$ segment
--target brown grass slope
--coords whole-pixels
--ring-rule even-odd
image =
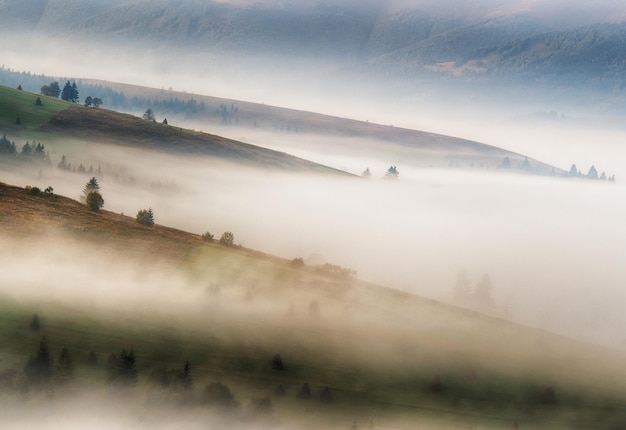
[[[286,154],[218,136],[145,120],[131,115],[104,109],[97,109],[74,105],[53,116],[50,121],[38,129],[43,132],[104,143],[111,143],[145,149],[155,149],[172,153],[198,155],[204,155],[249,165],[300,171],[307,171],[346,174],[344,172]]]
[[[555,428],[590,428],[587,423],[572,425],[582,419],[589,420],[596,414],[622,415],[625,393],[622,381],[626,371],[622,355],[516,324],[356,280],[340,281],[318,273],[312,268],[292,269],[285,260],[237,247],[227,248],[205,242],[197,235],[158,225],[147,227],[137,224],[134,219],[103,210],[95,212],[75,200],[55,195],[31,195],[22,188],[0,183],[0,238],[13,237],[27,243],[51,232],[55,241],[48,241],[49,253],[70,244],[97,245],[98,252],[111,253],[117,258],[146,263],[146,267],[182,269],[196,277],[201,289],[217,269],[238,277],[237,282],[231,281],[221,300],[228,301],[227,290],[240,289],[235,297],[241,297],[246,286],[256,285],[255,298],[295,304],[303,312],[310,300],[319,301],[324,317],[312,323],[296,311],[289,319],[281,319],[282,311],[274,309],[270,315],[255,312],[238,322],[196,323],[193,317],[183,326],[205,340],[208,329],[213,343],[219,338],[221,351],[232,359],[216,362],[200,341],[186,351],[197,355],[197,371],[215,372],[247,382],[247,388],[274,386],[284,377],[293,391],[305,380],[317,383],[316,390],[329,385],[348,406],[353,402],[384,407],[405,405],[417,414],[429,410],[461,417],[498,415],[500,421],[522,413],[530,423],[538,419],[525,409],[545,410],[538,397],[545,387],[555,387],[559,397],[559,407],[546,413],[560,416],[564,425]],[[279,350],[291,358],[290,371],[279,376],[263,373],[265,358],[270,356]],[[433,395],[427,387],[434,375],[440,375],[447,385],[444,393]],[[165,319],[156,326],[147,324],[132,337],[146,354],[145,327],[168,327]],[[263,335],[252,338],[248,331],[253,327],[264,327]],[[221,259],[227,253],[233,256],[233,267]],[[103,345],[113,335],[101,333]],[[161,334],[150,334],[162,341],[163,331],[154,329]],[[202,306],[201,315],[205,319],[208,310]],[[143,364],[151,358],[144,354]],[[209,331],[216,327],[220,333]]]

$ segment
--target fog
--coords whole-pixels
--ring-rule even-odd
[[[333,134],[281,133],[242,127],[218,127],[177,117],[169,122],[277,150],[353,173],[353,177],[269,171],[207,158],[143,151],[113,144],[73,141],[43,141],[55,167],[63,153],[73,165],[101,165],[104,174],[99,179],[106,210],[131,216],[148,207],[154,210],[156,223],[200,234],[233,231],[236,244],[284,258],[337,264],[357,271],[359,279],[481,312],[622,353],[626,348],[626,316],[623,312],[626,240],[623,222],[626,217],[626,129],[619,95],[600,95],[543,86],[490,88],[487,81],[475,85],[417,73],[413,82],[374,72],[350,58],[331,60],[301,52],[289,58],[265,52],[249,53],[186,49],[159,40],[121,45],[117,39],[76,41],[67,35],[15,31],[1,36],[0,57],[6,67],[61,77],[93,78],[262,103],[470,139],[516,152],[567,171],[574,163],[584,175],[591,166],[617,177],[616,183],[580,179],[511,174],[493,170],[426,168],[412,149],[386,141]],[[154,323],[193,331],[193,323],[182,322],[179,314],[201,319],[207,284],[224,279],[191,280],[169,267],[150,268],[104,255],[75,242],[65,243],[63,231],[52,230],[38,242],[17,243],[0,237],[0,261],[12,270],[0,270],[0,291],[23,303],[51,302],[90,307],[100,316],[147,307]],[[398,0],[387,4],[389,14],[415,6],[452,18],[475,19],[506,16],[524,10],[544,17],[543,24],[558,28],[593,22],[621,22],[624,11],[620,2],[595,2],[591,11],[586,2],[569,2],[565,15],[560,16],[560,2],[427,2]],[[12,429],[69,427],[76,425],[140,428],[203,428],[220,418],[196,409],[188,427],[167,409],[155,418],[131,409],[103,422],[91,416],[92,405],[112,400],[96,396],[85,399],[84,414],[65,421],[64,402],[44,426],[30,410],[2,408],[14,417]],[[235,325],[259,319],[269,326],[283,324],[266,315],[283,314],[295,303],[314,301],[315,291],[257,298],[254,308],[242,303],[249,285],[235,285],[226,294],[223,317]],[[0,171],[0,181],[16,185],[52,186],[55,193],[78,199],[89,176],[54,169],[9,169]],[[486,273],[492,282],[492,306],[477,307],[454,296],[460,273],[465,273],[475,286]],[[333,304],[331,322],[358,338],[378,324],[391,331],[403,325],[386,314],[343,326],[345,303]],[[239,326],[224,336],[255,338]],[[401,175],[395,180],[384,177],[388,166],[396,165]],[[63,252],[51,253],[52,244],[63,243]],[[394,367],[394,358],[381,354],[384,362]],[[358,177],[368,167],[373,176],[369,179]],[[79,52],[68,63],[66,52]],[[258,428],[242,421],[241,428]],[[278,331],[270,344],[285,333]]]
[[[321,254],[326,261],[354,268],[363,279],[442,300],[449,300],[457,273],[465,268],[475,280],[487,272],[493,280],[498,313],[523,323],[610,346],[620,346],[625,336],[619,329],[622,320],[615,306],[621,297],[619,282],[624,273],[618,260],[624,249],[619,225],[624,214],[622,177],[626,177],[626,158],[622,143],[626,133],[617,116],[531,89],[526,93],[513,88],[504,95],[471,92],[463,86],[434,84],[418,91],[404,83],[373,82],[361,77],[345,82],[345,71],[333,64],[311,66],[312,61],[297,59],[288,67],[272,58],[213,57],[200,53],[193,59],[183,51],[161,55],[157,49],[123,50],[103,45],[96,50],[77,48],[86,53],[74,59],[70,70],[60,53],[70,42],[62,38],[42,39],[17,33],[4,44],[2,60],[16,68],[59,75],[85,76],[252,101],[463,137],[517,152],[566,170],[574,163],[585,174],[591,165],[619,179],[617,184],[451,170],[420,169],[403,153],[386,143],[377,150],[362,151],[358,147],[376,148],[377,142],[327,135],[261,133],[257,130],[231,127],[214,128],[178,120],[183,125],[293,154],[359,175],[368,167],[375,176],[371,181],[258,172],[245,168],[155,154],[141,154],[119,147],[97,148],[87,155],[74,143],[58,148],[43,141],[53,153],[53,161],[65,153],[74,164],[101,164],[106,172],[101,184],[107,209],[133,216],[140,208],[153,207],[158,222],[199,233],[209,230],[216,235],[231,229],[239,244],[288,258]],[[53,185],[55,192],[77,198],[87,178],[50,171],[38,180],[6,173],[2,180],[17,184]],[[399,181],[381,180],[390,164],[399,166]],[[558,112],[558,118],[543,122],[532,117],[536,112]],[[156,193],[150,183],[170,184],[169,190]],[[213,59],[223,59],[216,68]]]
[[[621,259],[626,238],[620,226],[625,214],[623,184],[617,183],[445,169],[420,169],[398,163],[400,174],[398,180],[383,179],[388,164],[381,160],[328,154],[316,160],[357,172],[368,165],[374,177],[370,179],[315,176],[263,171],[213,161],[142,152],[114,146],[94,149],[92,154],[80,155],[79,146],[66,146],[64,152],[73,163],[101,165],[105,174],[100,181],[106,209],[134,216],[139,209],[153,207],[157,223],[201,234],[208,230],[218,238],[224,230],[234,231],[236,243],[289,259],[320,254],[325,261],[354,269],[362,279],[449,302],[458,273],[465,269],[475,283],[485,272],[492,278],[496,308],[491,312],[525,324],[612,347],[621,347],[625,336],[620,328],[626,322],[618,305],[624,297],[621,281],[625,274]],[[53,186],[56,193],[78,198],[88,177],[53,169],[43,171],[40,179],[25,178],[16,174],[5,174],[3,180],[17,185]],[[154,188],[157,182],[167,187]]]

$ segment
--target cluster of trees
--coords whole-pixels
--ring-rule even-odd
[[[75,81],[70,83],[69,79],[61,90],[60,86],[58,81],[52,81],[50,84],[41,86],[40,92],[42,95],[54,98],[60,98],[65,101],[68,101],[73,103],[77,103],[79,99],[79,92]]]
[[[79,90],[76,81],[71,82],[68,80],[65,84],[62,89],[61,89],[58,81],[53,81],[46,85],[41,86],[40,91],[42,95],[54,98],[61,98],[62,100],[74,103],[78,103],[79,99]],[[103,100],[98,97],[87,96],[83,104],[88,107],[92,106],[97,108],[103,104]],[[39,101],[39,106],[41,103],[40,98]]]
[[[91,164],[87,167],[81,163],[77,166],[70,163],[65,155],[62,155],[61,159],[57,165],[59,169],[68,171],[72,172],[83,173],[91,175],[95,175],[102,178],[103,173],[100,165],[96,168]]]
[[[87,108],[92,106],[96,108],[100,107],[103,103],[102,99],[95,97],[89,96],[85,98],[84,104]]]
[[[393,165],[389,167],[385,173],[385,178],[395,179],[399,177],[399,171],[395,165]],[[365,178],[371,178],[372,174],[368,166],[362,173],[361,176]]]
[[[517,168],[524,171],[531,172],[532,168],[530,162],[526,156],[525,158],[521,164]],[[509,157],[507,155],[502,161],[499,167],[502,169],[510,169],[514,167]]]
[[[343,267],[339,265],[329,263],[325,263],[316,267],[317,271],[326,275],[339,279],[344,280],[348,280],[353,278],[358,274],[355,270]]]
[[[143,209],[139,210],[136,216],[136,221],[140,224],[147,226],[153,226],[154,224],[154,215],[153,211],[150,207],[149,209]]]
[[[125,102],[123,106],[116,106],[119,108],[130,110],[137,110],[147,106],[151,106],[151,108],[160,112],[166,112],[170,114],[187,116],[208,111],[207,110],[207,105],[202,101],[199,102],[192,98],[188,100],[181,100],[177,98],[161,99],[142,98],[138,97],[132,97],[129,101]]]
[[[233,104],[229,107],[225,104],[221,103],[215,111],[218,116],[221,116],[221,125],[229,125],[232,121],[231,117],[238,112],[238,107]]]
[[[606,174],[603,170],[599,175],[597,170],[593,164],[586,175],[581,172],[577,167],[576,164],[572,164],[568,172],[567,177],[575,177],[580,178],[600,180],[604,181],[615,182],[615,175],[612,175],[608,178]]]
[[[11,159],[18,159],[22,161],[33,162],[31,161],[44,162],[50,164],[50,160],[48,152],[43,144],[34,142],[27,141],[21,148],[19,152],[14,141],[10,141],[4,134],[0,139],[0,158],[4,157],[8,157]]]
[[[495,302],[492,296],[493,286],[490,276],[485,272],[474,284],[465,269],[457,274],[456,282],[453,291],[455,300],[462,305],[485,311],[493,311],[495,307]]]
[[[225,231],[221,236],[219,240],[219,244],[226,246],[234,246],[234,239],[235,241],[234,234],[230,231]],[[204,241],[211,242],[214,240],[214,235],[208,231],[204,233],[201,236]]]

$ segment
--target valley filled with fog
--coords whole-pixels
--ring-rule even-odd
[[[29,28],[0,30],[0,65],[12,71],[70,79],[92,79],[241,101],[336,116],[362,122],[440,134],[483,143],[554,167],[554,175],[482,165],[470,158],[448,163],[449,155],[391,138],[331,130],[327,132],[263,124],[220,124],[189,114],[154,110],[157,122],[204,132],[278,151],[344,171],[350,175],[293,171],[136,146],[111,140],[53,136],[24,128],[49,151],[50,166],[1,165],[0,182],[20,186],[53,187],[54,193],[78,200],[91,176],[97,175],[105,210],[133,218],[140,209],[152,208],[156,223],[195,234],[233,232],[236,246],[288,260],[301,259],[310,268],[327,263],[354,270],[359,280],[493,316],[494,337],[486,342],[492,358],[504,355],[503,372],[533,372],[534,357],[525,362],[526,345],[548,352],[549,369],[558,369],[558,351],[533,340],[519,344],[504,337],[507,321],[572,339],[599,356],[626,353],[626,315],[623,311],[626,243],[626,164],[625,87],[618,66],[595,76],[579,67],[598,46],[607,47],[620,37],[626,10],[619,2],[603,1],[591,9],[584,3],[483,1],[474,3],[417,1],[369,2],[358,12],[354,2],[337,2],[336,10],[301,2],[280,6],[268,0],[251,7],[228,1],[204,7],[201,2],[155,2],[140,27],[128,23],[142,12],[129,1],[91,4],[101,15],[77,8],[80,25],[53,25],[52,0]],[[190,254],[181,266],[121,259],[112,248],[78,244],[54,229],[35,241],[0,238],[0,259],[9,270],[0,271],[0,295],[21,305],[46,302],[93,311],[94,320],[139,313],[153,331],[174,329],[197,340],[224,327],[221,340],[268,352],[286,338],[299,353],[298,330],[314,333],[311,345],[334,345],[341,368],[353,360],[369,371],[379,358],[386,369],[406,369],[419,352],[397,346],[416,332],[428,346],[438,344],[440,334],[474,328],[475,320],[433,320],[388,309],[375,313],[377,296],[353,297],[341,289],[322,294],[324,318],[319,325],[303,318],[316,298],[316,283],[294,275],[296,289],[282,288],[293,279],[281,273],[241,260],[238,267],[197,268],[198,278],[184,276],[196,257]],[[80,400],[88,413],[64,417],[68,405],[60,394],[48,428],[97,427],[100,418],[119,428],[204,428],[236,425],[197,407],[184,421],[167,408],[149,415],[137,401],[124,404],[97,390]],[[33,414],[19,402],[1,412],[14,420],[14,429],[33,429],[46,407]],[[553,61],[573,32],[592,48]],[[444,354],[457,348],[480,363],[480,351],[445,334]],[[287,23],[295,15],[311,34],[326,28],[325,38],[284,39],[299,32]],[[198,10],[220,23],[198,27],[197,35],[184,26]],[[353,339],[372,337],[382,345],[377,354],[356,341],[343,345],[337,333]],[[279,422],[243,420],[240,428],[283,428]],[[218,284],[224,285],[219,305],[207,305],[207,291]],[[89,173],[57,168],[63,155],[73,165],[92,166]],[[462,52],[466,35],[474,35],[481,49]],[[113,417],[88,415],[109,405],[121,413]],[[432,414],[434,428],[454,428],[460,421],[449,423]],[[575,363],[559,374],[560,382],[574,380]],[[17,129],[7,133],[18,149],[26,142]],[[408,32],[417,23],[428,27],[428,38]],[[585,178],[592,167],[615,181]],[[0,12],[16,11],[14,1],[0,1]],[[410,428],[414,422],[399,415],[393,425]],[[299,315],[286,331],[283,316],[295,312]],[[30,397],[31,405],[48,405],[43,395]],[[276,33],[263,30],[276,12]],[[224,14],[221,21],[209,13],[213,6]],[[435,364],[441,357],[435,352],[423,362]],[[445,61],[445,40],[450,40],[450,62]],[[566,175],[575,164],[579,178]],[[500,44],[493,42],[502,34],[509,35]],[[127,111],[141,117],[144,108]],[[386,174],[395,165],[400,175]],[[370,419],[362,415],[359,429]],[[499,350],[510,340],[510,351]],[[347,19],[353,27],[338,26]]]
[[[364,279],[448,302],[458,273],[465,269],[476,280],[486,272],[493,279],[495,306],[490,312],[523,323],[618,348],[626,337],[619,309],[624,239],[620,224],[624,216],[624,187],[620,180],[626,173],[623,144],[626,132],[617,117],[600,110],[597,104],[584,104],[530,87],[525,91],[516,86],[489,93],[455,81],[421,79],[411,83],[360,76],[353,79],[335,63],[302,58],[290,64],[272,57],[192,55],[183,48],[165,53],[155,48],[122,50],[105,42],[95,50],[72,40],[14,33],[3,48],[3,61],[12,68],[62,76],[70,74],[264,103],[471,139],[527,155],[567,171],[574,163],[583,174],[593,165],[618,179],[616,184],[506,174],[468,169],[423,169],[404,159],[401,151],[362,151],[360,146],[376,147],[376,142],[333,136],[258,131],[253,128],[214,127],[176,117],[174,123],[284,152],[360,175],[368,167],[374,176],[370,179],[340,179],[264,172],[197,159],[192,160],[111,147],[92,146],[86,154],[75,142],[58,149],[45,141],[55,163],[63,153],[76,163],[103,165],[106,174],[101,181],[107,209],[132,215],[143,206],[152,206],[158,222],[199,233],[232,230],[239,244],[288,258],[322,255],[324,260],[352,268]],[[43,186],[52,185],[56,192],[78,198],[85,178],[49,171],[36,181]],[[74,58],[70,69],[60,54],[69,45],[86,54]],[[36,180],[7,172],[4,181],[23,185]],[[395,164],[400,172],[398,180],[384,180],[385,170]],[[155,184],[170,185],[155,193]]]

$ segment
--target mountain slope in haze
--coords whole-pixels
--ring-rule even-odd
[[[93,95],[107,101],[106,95],[112,90],[125,99],[141,100],[140,104],[152,106],[184,105],[190,103],[204,107],[181,116],[178,112],[161,109],[158,114],[170,116],[170,125],[144,120],[131,115],[98,108],[90,108],[43,97],[43,106],[35,106],[33,100],[38,96],[0,86],[0,127],[12,134],[21,129],[26,139],[33,126],[43,135],[36,137],[45,140],[45,134],[83,140],[165,151],[171,153],[205,155],[255,166],[295,170],[339,173],[341,171],[279,152],[209,134],[176,127],[176,115],[187,123],[200,123],[204,129],[230,131],[228,124],[234,126],[232,130],[247,129],[254,134],[260,132],[279,133],[280,139],[294,142],[283,151],[297,148],[298,140],[323,136],[330,139],[334,136],[355,140],[345,145],[343,151],[354,156],[368,155],[383,160],[400,158],[402,163],[422,168],[465,168],[507,171],[541,175],[560,176],[566,173],[561,169],[507,150],[460,138],[308,112],[234,100],[99,81],[79,80],[80,87],[86,86]],[[15,116],[21,116],[22,125],[15,126]],[[226,129],[222,108],[228,112]],[[503,169],[503,161],[508,159],[508,165]],[[320,146],[319,153],[327,150]]]
[[[25,28],[48,37],[105,43],[116,41],[143,52],[157,46],[172,52],[184,52],[186,46],[198,54],[208,53],[239,58],[262,56],[283,63],[286,59],[304,57],[331,60],[337,70],[357,70],[377,76],[401,76],[410,80],[417,75],[434,73],[451,76],[449,69],[434,67],[441,63],[455,63],[454,74],[472,82],[488,79],[506,83],[543,83],[545,78],[570,88],[587,88],[606,91],[624,86],[623,42],[626,32],[621,24],[626,18],[626,7],[618,2],[565,2],[561,1],[517,2],[489,1],[465,3],[456,1],[440,2],[424,1],[356,2],[267,2],[141,1],[84,2],[63,0],[0,0],[0,22],[12,30]]]
[[[359,155],[370,154],[374,158],[385,159],[400,150],[402,163],[424,168],[469,168],[500,169],[505,158],[510,160],[510,171],[543,175],[564,175],[564,171],[559,168],[508,150],[461,138],[350,119],[238,100],[143,87],[111,82],[83,79],[79,83],[90,87],[106,101],[108,94],[122,95],[125,100],[140,101],[137,107],[150,106],[162,116],[179,117],[183,122],[195,123],[224,133],[232,130],[247,129],[253,134],[260,132],[273,133],[280,139],[293,141],[292,146],[296,149],[298,140],[307,139],[320,140],[319,135],[330,139],[336,137],[357,140],[344,147],[345,154]],[[178,109],[190,103],[203,106],[199,109]],[[336,141],[335,151],[341,144]],[[320,151],[326,150],[320,144]]]
[[[246,404],[258,397],[270,397],[275,417],[292,428],[343,428],[363,413],[382,427],[413,428],[416,422],[432,422],[433,427],[475,424],[485,428],[505,428],[515,421],[525,428],[555,427],[572,428],[606,427],[624,422],[622,376],[626,371],[622,358],[615,353],[500,320],[353,279],[338,278],[328,273],[249,250],[202,242],[199,236],[161,226],[141,227],[134,220],[105,211],[94,212],[78,202],[56,195],[33,195],[26,190],[0,183],[0,249],[12,248],[12,252],[0,252],[0,261],[12,266],[11,286],[0,282],[0,344],[3,348],[0,371],[19,368],[44,335],[56,354],[61,338],[75,359],[74,389],[107,387],[104,364],[91,368],[81,360],[92,352],[102,359],[131,344],[137,356],[138,384],[145,399],[141,411],[176,407],[167,387],[160,384],[163,369],[176,368],[187,359],[192,363],[194,386],[190,396],[201,398],[203,388],[217,379],[232,388],[238,401]],[[312,388],[311,403],[295,398],[304,381]],[[37,332],[27,326],[33,312],[38,312],[43,327]],[[179,413],[191,420],[194,402]],[[277,370],[273,358],[279,352],[285,367]],[[318,401],[323,390],[330,391],[332,402]],[[274,393],[279,383],[286,387],[286,396]],[[24,267],[36,266],[43,279]],[[130,280],[122,276],[132,267]],[[309,422],[312,411],[318,422]]]
[[[28,138],[28,134],[39,133],[38,137],[59,138],[85,139],[94,142],[108,143],[185,154],[203,155],[260,167],[307,171],[344,173],[330,168],[276,151],[266,149],[214,135],[192,131],[151,121],[105,109],[87,107],[41,96],[42,106],[36,106],[37,95],[0,86],[0,129],[11,134],[22,133]]]

